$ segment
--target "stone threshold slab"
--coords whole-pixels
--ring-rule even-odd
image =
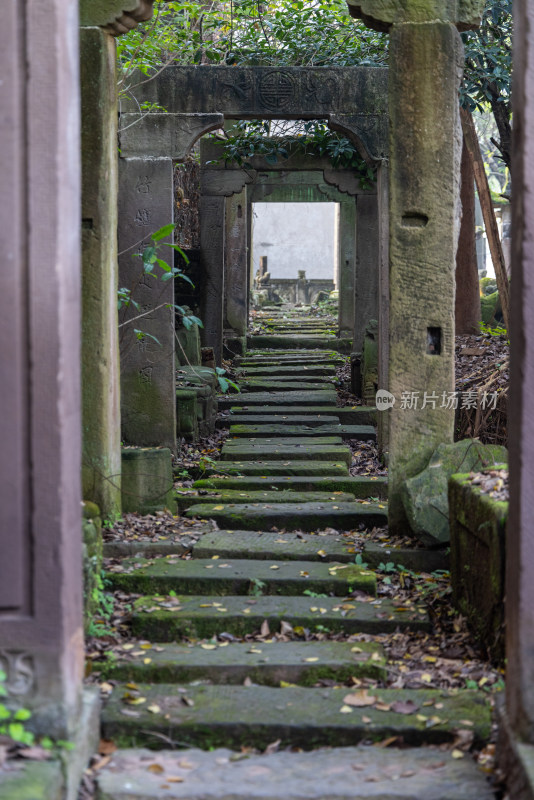
[[[271,417],[276,416],[289,419],[296,416],[310,415],[318,415],[335,416],[340,423],[344,425],[358,424],[375,425],[377,418],[377,411],[375,407],[369,406],[358,406],[336,407],[334,403],[331,407],[317,406],[278,406],[274,408],[270,405],[252,405],[248,408],[234,405],[230,407],[230,417],[220,417],[219,420],[232,420],[238,416],[249,419],[254,415],[263,419],[253,420],[261,423],[267,414]],[[236,419],[236,422],[241,422],[245,419]],[[276,421],[269,418],[269,422]]]
[[[332,461],[304,460],[294,460],[290,459],[284,460],[252,460],[248,461],[230,460],[215,462],[206,469],[206,476],[221,475],[267,476],[271,475],[282,476],[348,476],[348,470],[346,462],[342,460]]]
[[[358,499],[365,499],[370,497],[387,498],[387,478],[382,476],[340,476],[324,477],[320,476],[272,475],[263,477],[245,476],[227,477],[217,478],[213,477],[197,480],[193,485],[193,489],[240,489],[249,490],[274,489],[279,490],[290,489],[296,491],[318,491],[351,493]]]
[[[120,750],[114,754],[110,763],[98,771],[96,779],[100,797],[105,800],[234,800],[352,800],[491,800],[495,797],[486,778],[470,757],[456,760],[438,750],[425,748],[396,750],[392,748],[382,749],[370,745],[346,748],[332,748],[295,753],[285,751],[263,755],[250,755],[236,759],[232,750],[218,749],[208,752],[195,749],[178,751]],[[182,778],[183,782],[164,783],[166,775]],[[148,770],[150,764],[156,764],[162,769]]]
[[[311,348],[332,350],[349,355],[352,349],[352,339],[346,338],[338,338],[327,336],[308,336],[305,334],[301,334],[293,336],[289,334],[285,335],[258,335],[247,336],[247,348],[256,348],[283,349],[292,345],[302,349]]]
[[[146,596],[136,601],[131,621],[133,635],[155,642],[176,641],[185,638],[194,639],[209,638],[224,631],[237,637],[243,637],[260,631],[262,624],[267,621],[271,633],[279,632],[282,619],[295,629],[302,628],[313,634],[321,632],[343,633],[347,635],[364,633],[379,635],[399,630],[430,631],[432,626],[424,606],[397,607],[387,600],[360,597],[356,600],[345,598],[297,596],[243,596],[185,595],[180,593],[177,597]]]
[[[283,375],[288,375],[294,379],[295,375],[295,365],[288,365],[280,364],[278,365],[257,366],[248,365],[244,366],[240,365],[238,369],[238,374],[243,372],[245,378],[250,377],[270,377],[275,376],[280,379]],[[336,376],[336,371],[334,366],[325,364],[305,364],[300,363],[299,368],[306,377],[313,376]]]
[[[102,715],[102,736],[120,746],[149,745],[154,749],[164,746],[165,741],[152,734],[159,733],[192,746],[215,747],[223,744],[237,749],[244,745],[263,749],[279,738],[282,747],[297,746],[307,750],[323,745],[353,745],[365,740],[379,741],[391,736],[401,736],[405,744],[414,745],[453,742],[460,728],[465,728],[464,720],[470,720],[475,744],[479,745],[487,740],[491,731],[491,719],[488,699],[479,692],[463,691],[453,694],[437,690],[369,690],[369,694],[386,706],[396,702],[414,702],[418,712],[411,714],[376,709],[373,705],[343,713],[344,697],[356,693],[344,688],[275,688],[260,686],[188,686],[186,696],[171,684],[140,684],[138,688],[146,703],[135,706],[126,704],[122,698],[129,690],[120,683],[113,692]],[[148,706],[156,706],[161,710],[151,714]],[[136,712],[136,716],[121,714],[124,710]],[[439,704],[439,710],[423,703]]]
[[[176,501],[180,511],[201,503],[229,504],[234,503],[294,503],[352,502],[356,499],[352,494],[340,492],[337,496],[330,492],[313,491],[309,492],[303,492],[287,490],[272,491],[229,489],[208,489],[175,490],[173,496]]]
[[[317,414],[313,415],[299,414],[290,415],[253,413],[251,414],[230,412],[232,413],[218,416],[217,423],[219,427],[226,428],[235,425],[272,425],[288,427],[297,426],[304,428],[309,429],[340,425],[339,418],[333,415],[326,415]]]
[[[102,675],[109,679],[131,682],[160,683],[185,683],[204,680],[217,684],[242,685],[246,678],[259,685],[278,686],[283,681],[303,686],[312,686],[322,679],[330,679],[346,682],[352,677],[365,677],[381,680],[386,678],[386,660],[382,646],[373,643],[335,642],[275,642],[269,639],[269,643],[230,643],[226,642],[186,645],[163,643],[134,656],[129,653],[102,667]],[[150,664],[143,663],[149,656]]]
[[[282,391],[248,392],[240,394],[218,395],[219,408],[243,407],[256,405],[267,406],[287,405],[294,406],[335,406],[337,396],[335,391],[323,389],[315,391]]]
[[[369,527],[381,527],[387,525],[387,509],[384,504],[375,504],[363,505],[357,502],[350,503],[331,503],[273,504],[271,508],[268,504],[230,504],[223,507],[218,505],[200,504],[190,507],[186,512],[186,517],[215,520],[219,528],[251,530],[270,530],[274,527],[287,530],[299,530],[307,532],[331,528],[339,530],[354,530]]]
[[[333,461],[344,462],[348,467],[352,462],[352,455],[350,450],[345,446],[333,444],[313,444],[307,443],[273,444],[261,442],[257,444],[246,443],[231,445],[225,444],[222,449],[221,456],[222,461],[240,461],[249,460],[253,461],[296,460]]]
[[[230,437],[240,438],[253,437],[304,437],[308,438],[327,435],[338,435],[342,441],[354,440],[363,441],[376,441],[376,429],[370,425],[340,425],[338,421],[337,424],[325,425],[318,427],[308,427],[304,425],[274,424],[255,425],[245,424],[231,424],[229,430]]]
[[[175,555],[151,560],[140,558],[125,559],[121,564],[120,571],[108,570],[105,575],[113,588],[138,593],[162,593],[176,591],[187,594],[210,593],[220,595],[246,595],[259,585],[264,594],[299,595],[306,591],[344,596],[355,588],[372,596],[376,595],[376,577],[373,572],[354,564],[336,565],[321,563],[280,560],[271,562],[245,559],[230,560],[220,559],[200,559],[184,560]]]

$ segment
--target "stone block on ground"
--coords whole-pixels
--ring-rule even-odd
[[[196,441],[199,436],[199,413],[197,403],[197,393],[194,389],[176,389],[177,435],[189,441]]]
[[[260,686],[189,686],[187,692],[191,705],[183,702],[183,694],[177,693],[175,686],[167,684],[156,685],[140,684],[139,690],[147,703],[135,706],[136,717],[121,714],[122,709],[134,710],[122,698],[128,690],[120,684],[113,693],[102,715],[102,736],[114,740],[119,746],[148,745],[155,749],[164,747],[166,741],[154,737],[154,732],[197,746],[210,747],[221,745],[240,748],[243,741],[243,726],[246,726],[248,745],[263,750],[276,739],[281,739],[285,747],[295,746],[310,749],[323,745],[353,745],[365,740],[381,740],[391,736],[401,736],[406,745],[437,744],[454,741],[460,728],[465,725],[462,720],[471,720],[475,743],[486,740],[491,730],[490,700],[479,692],[462,691],[450,696],[439,690],[400,690],[390,689],[368,690],[367,696],[376,698],[374,702],[363,708],[356,707],[349,713],[340,713],[346,697],[356,693],[344,688],[275,688]],[[420,713],[407,714],[393,710],[397,702],[406,703],[409,699]],[[373,706],[379,699],[384,707],[394,704],[389,710],[378,710]],[[152,714],[147,707],[156,705],[161,710]],[[441,704],[438,712],[432,707],[436,703]],[[434,717],[433,725],[426,724]]]
[[[162,642],[176,641],[185,638],[208,638],[221,633],[221,619],[224,623],[224,631],[239,638],[258,631],[266,620],[271,632],[280,632],[281,619],[296,629],[302,629],[313,634],[320,632],[342,632],[346,635],[364,633],[374,634],[391,633],[397,630],[430,631],[432,626],[425,608],[417,605],[409,608],[394,606],[390,601],[382,600],[345,598],[265,595],[251,596],[227,596],[207,595],[196,596],[180,594],[176,597],[156,596],[144,597],[135,602],[132,618],[132,631],[134,635],[153,641]],[[259,593],[263,588],[255,587]]]
[[[218,406],[217,396],[218,386],[217,375],[215,369],[203,366],[182,366],[177,370],[176,381],[176,387],[177,393],[184,390],[195,392],[196,396],[198,432],[201,437],[205,437],[214,433]]]
[[[220,642],[203,648],[201,644],[185,645],[163,643],[158,649],[150,648],[150,663],[145,664],[144,659],[127,653],[102,668],[106,678],[121,681],[152,683],[188,683],[200,680],[208,680],[215,684],[241,685],[246,678],[259,685],[280,686],[281,681],[312,687],[320,679],[334,679],[341,682],[348,681],[353,675],[360,678],[367,677],[381,680],[386,678],[386,660],[382,647],[374,643],[333,642],[323,641],[274,643],[270,640],[273,646],[260,644]]]
[[[454,605],[466,618],[478,641],[492,660],[503,661],[505,653],[504,625],[506,524],[508,515],[508,502],[496,500],[481,491],[480,486],[472,484],[469,475],[452,475],[449,481],[449,488],[451,567],[451,578]]]
[[[201,504],[190,507],[186,513],[186,517],[216,520],[219,527],[249,530],[258,530],[276,528],[290,530],[315,531],[330,527],[340,530],[351,530],[363,526],[362,528],[387,525],[387,507],[383,504],[378,505],[372,504],[364,505],[358,502],[342,503],[326,503],[276,504],[257,503],[253,504],[229,504],[225,506],[208,504]]]
[[[154,513],[154,511],[166,509],[175,510],[176,506],[173,496],[173,476],[171,451],[167,448],[122,448],[122,478],[121,491],[123,512],[136,512],[144,514]]]
[[[450,542],[448,495],[448,481],[451,475],[459,472],[480,471],[486,467],[507,462],[507,448],[495,445],[485,445],[476,439],[467,439],[451,444],[442,444],[434,451],[426,468],[418,474],[403,483],[401,493],[403,505],[412,531],[424,544],[432,546],[445,546]]]
[[[103,546],[100,511],[98,507],[92,502],[83,502],[82,530],[83,534],[83,568],[84,590],[84,626],[87,630],[94,616],[99,610],[99,602],[98,595],[101,584],[101,576],[103,552]]]
[[[354,748],[331,748],[295,753],[282,750],[270,755],[252,755],[236,760],[232,751],[219,749],[209,752],[199,750],[163,751],[156,753],[149,750],[121,750],[114,754],[111,762],[97,772],[97,783],[102,800],[131,800],[131,785],[136,787],[136,798],[144,800],[217,800],[222,797],[232,800],[357,800],[451,800],[493,800],[494,794],[485,776],[470,758],[445,759],[439,750],[425,748],[397,750],[366,746]],[[165,790],[161,788],[164,774],[182,778],[183,782],[170,784]],[[147,764],[157,764],[161,769],[147,770]]]
[[[343,460],[334,461],[296,460],[243,461],[223,461],[215,462],[207,468],[205,473],[207,477],[211,475],[237,475],[266,477],[271,475],[280,476],[348,476],[347,463]]]
[[[359,499],[364,499],[370,497],[387,498],[387,478],[382,476],[350,476],[346,477],[338,476],[324,477],[320,476],[274,475],[261,477],[244,475],[239,477],[207,478],[198,480],[193,484],[193,488],[204,489],[220,488],[253,490],[268,489],[304,491],[349,492]]]
[[[210,593],[220,595],[245,595],[256,585],[263,585],[262,591],[268,594],[298,595],[307,590],[341,596],[347,595],[350,587],[374,596],[376,590],[376,577],[374,573],[355,564],[345,564],[341,565],[304,562],[279,561],[270,563],[246,559],[232,561],[198,559],[184,560],[177,555],[151,560],[138,558],[122,562],[120,571],[107,571],[106,576],[112,586],[127,591],[145,593],[153,592],[164,593],[175,591],[191,594]]]

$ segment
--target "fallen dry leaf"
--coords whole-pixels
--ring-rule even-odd
[[[361,690],[361,691],[349,694],[344,697],[343,702],[349,706],[360,707],[373,706],[377,699],[376,696],[368,695],[366,690]]]

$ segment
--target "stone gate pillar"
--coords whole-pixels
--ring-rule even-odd
[[[457,27],[463,30],[477,26],[483,3],[476,0],[460,0],[453,4],[430,0],[419,2],[415,0],[385,0],[379,5],[371,0],[348,0],[351,13],[371,27],[390,31],[389,70],[390,172],[390,315],[389,388],[397,400],[389,413],[389,521],[392,532],[400,533],[406,530],[407,522],[400,496],[403,481],[423,469],[437,444],[453,439],[454,408],[446,401],[454,387],[454,272],[459,213],[458,190],[461,144],[458,104],[458,90],[463,60],[463,50]]]
[[[222,356],[223,328],[224,294],[225,236],[226,227],[225,222],[226,200],[225,196],[208,196],[202,195],[200,202],[200,244],[203,287],[201,302],[201,316],[204,326],[201,330],[201,341],[206,346],[213,347],[217,366],[221,364]]]
[[[119,342],[121,358],[121,402],[122,434],[125,443],[140,446],[164,446],[176,451],[175,335],[174,280],[162,280],[164,273],[159,266],[155,266],[154,275],[144,273],[140,255],[151,242],[150,236],[161,228],[173,222],[173,164],[169,158],[121,158],[119,162],[119,190],[120,206],[118,239],[119,253],[119,285],[129,290],[138,307],[131,305],[119,313]],[[169,265],[173,264],[174,250],[164,246],[159,256]],[[162,241],[172,244],[172,235]],[[136,334],[136,330],[146,335]]]
[[[82,343],[81,356],[82,378],[82,485],[84,498],[97,503],[104,517],[112,519],[120,515],[120,410],[117,299],[118,278],[117,269],[117,71],[114,37],[126,32],[151,16],[153,0],[110,0],[105,3],[96,3],[92,0],[80,0],[80,29],[82,149]]]
[[[355,306],[353,334],[354,338],[353,350],[357,352],[363,352],[363,344],[366,328],[371,320],[378,318],[378,295],[379,251],[378,220],[378,202],[376,194],[359,194],[356,199],[356,213],[357,217],[356,232],[356,259],[353,297]]]
[[[3,261],[0,324],[2,355],[0,362],[0,475],[0,669],[5,672],[8,699],[33,710],[31,724],[38,733],[62,739],[72,736],[81,711],[83,664],[81,531],[80,260],[80,158],[77,0],[51,0],[46,3],[10,0],[2,4],[0,32],[0,139],[0,166],[5,196],[0,208],[0,243]]]
[[[354,312],[356,250],[355,252],[356,236],[356,201],[354,197],[350,199],[339,203],[337,219],[338,223],[337,239],[338,249],[338,276],[337,287],[339,291],[339,337],[352,337],[355,323]]]
[[[224,322],[224,340],[232,340],[229,344],[232,353],[240,353],[244,351],[248,317],[247,309],[248,303],[247,297],[248,287],[247,275],[248,265],[247,232],[247,207],[246,189],[226,199],[225,220],[225,229],[226,243],[225,252],[224,301],[225,305]]]

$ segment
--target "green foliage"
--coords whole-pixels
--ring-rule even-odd
[[[17,743],[29,746],[33,744],[35,738],[33,733],[25,729],[24,723],[31,718],[32,712],[26,708],[12,709],[8,708],[5,704],[0,703],[0,735],[7,736]],[[7,697],[7,690],[4,684],[7,678],[6,673],[0,670],[0,697]]]
[[[226,370],[220,367],[216,367],[216,373],[219,386],[222,393],[227,393],[231,386],[236,392],[240,392],[240,388],[238,384],[226,377]]]
[[[249,595],[257,597],[261,597],[266,586],[265,582],[257,578],[253,578],[250,580],[250,584],[248,592]]]
[[[318,593],[311,590],[304,590],[303,595],[305,595],[314,598],[326,598],[329,596],[326,594],[322,593]]]

